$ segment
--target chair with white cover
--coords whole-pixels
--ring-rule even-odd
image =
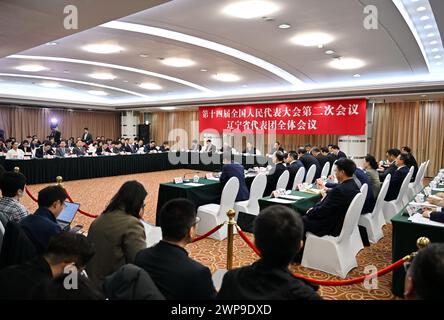
[[[418,193],[423,189],[423,180],[426,174],[430,160],[427,160],[424,164],[424,168],[421,175],[419,179],[419,183],[416,185],[414,190],[416,195]]]
[[[297,172],[295,176],[292,188],[292,190],[296,190],[298,185],[303,183],[305,174],[305,167],[300,167]]]
[[[307,173],[305,180],[306,183],[311,184],[313,182],[316,172],[316,165],[312,164],[314,165],[311,165]]]
[[[360,233],[359,228],[357,223],[352,233],[350,240],[355,244],[353,248],[355,250],[354,254],[357,254],[360,250],[364,249],[364,247],[362,239]],[[368,183],[367,185],[366,183],[362,185],[360,189],[360,193],[362,194],[364,199],[364,203],[367,196],[368,190]],[[361,208],[361,212],[362,214],[362,210]]]
[[[408,185],[410,182],[413,173],[414,167],[412,166],[403,181],[396,199],[389,201],[384,201],[383,209],[384,211],[384,216],[387,223],[391,223],[391,219],[405,206],[404,200],[403,200],[405,192],[407,192]]]
[[[425,168],[426,163],[425,162],[420,165],[420,166],[414,181],[409,183],[407,189],[407,191],[404,196],[404,202],[408,202],[415,197],[416,194],[420,192],[422,188],[421,181],[421,177],[423,176]],[[418,188],[419,190],[420,191],[416,192],[415,192]],[[419,184],[419,189],[418,187]]]
[[[267,176],[263,173],[259,173],[254,179],[251,186],[250,191],[250,196],[248,200],[235,202],[234,208],[236,212],[235,221],[240,211],[249,214],[258,215],[260,211],[260,207],[258,201],[258,199],[263,197],[263,194],[265,190],[267,182]]]
[[[235,177],[231,177],[228,181],[223,189],[220,204],[208,204],[198,207],[197,212],[197,216],[201,219],[197,225],[196,233],[199,235],[203,235],[213,228],[227,220],[226,214],[228,210],[233,208],[234,204],[239,188],[239,180]],[[218,240],[224,240],[227,236],[227,227],[223,227],[209,237]]]
[[[0,251],[1,253],[3,238],[5,233],[5,229],[2,222],[0,220]]]
[[[319,237],[309,232],[306,233],[306,242],[301,265],[305,267],[323,271],[330,274],[336,275],[344,279],[350,270],[357,266],[356,254],[359,250],[358,248],[362,245],[362,241],[356,243],[352,237],[353,232],[357,227],[359,218],[365,201],[365,196],[361,193],[356,194],[349,207],[345,216],[343,226],[340,235],[336,237],[328,236]]]
[[[289,177],[289,171],[287,170],[285,170],[280,176],[277,182],[275,190],[282,189],[286,189],[287,185],[288,185]]]
[[[387,193],[390,181],[391,176],[392,175],[388,174],[385,179],[383,183],[376,201],[374,208],[372,212],[368,213],[361,214],[358,224],[363,227],[365,227],[368,235],[369,242],[373,243],[377,243],[383,236],[382,226],[385,224],[384,214],[383,211],[384,199]]]
[[[321,173],[321,177],[328,177],[328,174],[330,170],[330,163],[327,161],[324,165],[322,170]]]

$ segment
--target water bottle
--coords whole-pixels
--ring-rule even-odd
[[[195,183],[199,182],[199,177],[196,173],[196,175],[194,175],[193,180],[194,184]]]

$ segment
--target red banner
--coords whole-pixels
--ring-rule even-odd
[[[351,100],[342,100],[288,103],[263,104],[232,106],[199,107],[199,133],[211,129],[215,130],[221,133],[236,130],[243,132],[262,132],[266,133],[273,131],[278,134],[325,134],[348,135],[361,135],[365,134],[366,111],[366,99],[355,99]]]

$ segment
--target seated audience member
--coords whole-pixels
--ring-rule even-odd
[[[124,140],[124,144],[122,148],[124,152],[130,153],[134,153],[135,152],[134,149],[132,142],[129,138],[127,138]]]
[[[146,238],[144,228],[139,219],[143,217],[144,207],[144,202],[147,195],[147,191],[142,184],[136,181],[128,181],[122,185],[118,192],[116,193],[103,213],[96,219],[92,223],[89,230],[88,237],[96,249],[96,254],[87,266],[87,273],[91,279],[100,289],[105,277],[116,271],[122,266],[128,263],[133,263],[136,255],[141,250],[146,248]]]
[[[363,166],[363,168],[369,180],[372,187],[373,195],[375,200],[377,199],[381,186],[379,175],[377,171],[378,165],[375,158],[371,155],[368,154],[365,158]]]
[[[406,162],[407,167],[409,167],[409,168],[413,166],[414,168],[413,174],[411,179],[412,183],[415,179],[418,171],[418,164],[411,152],[411,148],[407,147],[409,146],[404,146],[401,148],[401,152],[409,154],[409,160],[407,164]]]
[[[274,144],[273,148],[270,151],[270,155],[272,155],[276,152],[279,151],[283,153],[284,151],[283,147],[282,146],[279,141],[276,141]]]
[[[5,142],[3,139],[0,139],[0,153],[6,153],[8,152],[8,148],[6,147]]]
[[[75,146],[75,141],[74,137],[70,137],[67,142],[67,147],[70,148],[74,148]]]
[[[286,160],[287,168],[290,174],[288,183],[286,188],[287,190],[291,190],[293,186],[294,180],[299,169],[305,166],[303,164],[298,158],[298,155],[296,151],[290,151],[287,156]]]
[[[95,153],[98,155],[102,155],[103,154],[106,147],[105,146],[104,142],[101,140],[99,140],[96,145],[95,147],[96,149]]]
[[[143,139],[139,139],[135,145],[135,149],[137,153],[141,153],[144,152],[144,141]]]
[[[252,154],[252,155],[256,154],[256,149],[251,142],[247,142],[246,147],[243,151],[244,154]]]
[[[423,214],[424,218],[428,218],[432,221],[434,221],[444,223],[444,209],[443,211],[444,203],[444,193],[439,193],[434,195],[427,198],[427,202],[428,202],[439,207],[435,208],[429,209],[424,209]]]
[[[19,144],[16,140],[12,145],[12,147],[6,154],[6,159],[24,159],[24,157],[25,155],[23,150],[19,149]]]
[[[55,154],[50,143],[47,141],[45,141],[42,146],[40,146],[37,150],[36,148],[35,157],[38,158],[43,158],[46,156],[52,156]]]
[[[232,150],[233,148],[226,142],[224,142],[222,148],[218,151],[222,152],[226,152],[230,153],[234,152]]]
[[[191,243],[195,233],[195,226],[198,221],[196,215],[196,209],[193,203],[186,199],[175,199],[167,202],[162,208],[160,212],[160,225],[162,229],[163,239],[153,247],[142,250],[136,255],[135,264],[145,270],[151,277],[158,288],[167,300],[207,300],[215,298],[216,293],[209,268],[190,258],[185,248],[187,244]]]
[[[202,146],[198,143],[197,139],[194,139],[192,142],[192,144],[190,150],[191,151],[200,151],[202,150]]]
[[[321,172],[321,168],[317,159],[312,155],[307,153],[305,148],[301,147],[297,149],[298,157],[298,158],[304,166],[306,171],[305,172],[305,176],[307,175],[308,171],[312,165],[316,165],[316,172],[314,178],[315,179],[316,179],[320,178]]]
[[[379,177],[381,182],[383,182],[388,174],[391,174],[392,177],[394,173],[397,169],[396,162],[396,160],[400,153],[400,150],[395,148],[394,148],[387,150],[386,154],[387,160],[385,165],[381,166],[376,170],[379,171]]]
[[[43,189],[38,193],[38,204],[39,208],[32,214],[22,219],[20,223],[22,228],[25,232],[30,240],[34,243],[38,254],[43,254],[47,249],[50,238],[62,232],[62,230],[56,219],[64,208],[67,194],[64,188],[58,185],[56,186],[50,186]]]
[[[204,152],[216,152],[216,146],[212,144],[211,138],[210,140],[209,138],[206,142],[206,146],[205,147]]]
[[[235,201],[243,201],[249,199],[249,191],[245,181],[244,168],[242,164],[232,162],[231,157],[231,152],[223,152],[223,164],[222,171],[220,177],[220,182],[224,187],[230,178],[235,177],[239,180],[239,189]]]
[[[83,156],[87,153],[85,151],[84,142],[80,140],[76,142],[76,146],[73,148],[72,153],[77,156]]]
[[[32,152],[32,150],[29,144],[29,141],[28,140],[24,140],[19,147],[19,149],[20,149],[24,152],[25,156],[27,154],[31,154]]]
[[[311,155],[315,157],[318,161],[320,167],[322,172],[323,166],[324,168],[325,163],[329,162],[329,161],[328,157],[323,155],[324,154],[320,152],[322,151],[317,147],[313,147],[311,150]],[[330,167],[331,169],[331,164]]]
[[[347,158],[346,154],[344,152],[340,151],[340,149],[338,145],[333,145],[332,147],[332,151],[333,153],[338,159],[343,158]]]
[[[385,199],[385,201],[389,201],[397,199],[402,184],[410,169],[405,165],[409,160],[409,155],[401,153],[396,159],[395,161],[397,168],[395,172],[391,176],[390,182]]]
[[[162,152],[168,152],[170,151],[170,147],[169,146],[168,141],[164,141],[162,145],[160,146],[159,151]]]
[[[30,146],[32,150],[37,149],[40,147],[40,144],[37,138],[34,138],[30,144]]]
[[[49,141],[51,145],[52,148],[56,148],[57,146],[57,142],[56,142],[54,137],[49,137]]]
[[[406,299],[427,300],[444,300],[444,292],[442,289],[444,286],[444,243],[433,243],[418,251],[408,269],[406,275],[404,289],[404,296]]]
[[[283,172],[287,170],[287,168],[284,163],[284,154],[279,151],[274,154],[273,159],[273,166],[269,173],[268,175],[267,173],[267,184],[264,192],[264,196],[270,196],[273,191],[276,190],[276,186],[279,178]]]
[[[65,146],[67,145],[66,144],[65,140],[62,140],[60,143],[59,147],[56,150],[56,156],[59,157],[64,157],[68,155],[70,155],[71,152],[69,148]]]
[[[356,165],[351,159],[341,158],[336,163],[336,177],[339,183],[337,187],[329,189],[325,197],[312,208],[308,210],[306,214],[303,218],[305,230],[321,237],[325,235],[338,236],[342,229],[344,219],[349,206],[356,194],[360,192],[360,191],[353,178],[356,169]]]
[[[26,179],[24,175],[20,173],[8,171],[4,173],[0,179],[0,188],[2,193],[2,197],[0,200],[0,214],[7,218],[8,221],[12,221],[19,222],[27,216],[28,216],[28,211],[20,201],[24,193],[26,183]],[[3,227],[6,227],[5,223]]]
[[[86,264],[94,254],[93,248],[85,236],[74,233],[65,232],[52,237],[49,243],[48,248],[42,256],[37,257],[32,260],[20,265],[16,265],[8,267],[0,271],[0,300],[18,300],[43,299],[40,295],[47,285],[52,283],[55,279],[64,279],[66,275],[64,272],[67,267],[76,267],[79,271],[84,268]],[[59,299],[60,297],[53,296],[53,299]],[[64,289],[67,291],[78,291],[72,290]]]
[[[311,155],[312,145],[311,144],[306,144],[304,147],[309,155],[310,153]]]
[[[158,150],[156,143],[154,140],[151,140],[149,144],[146,148],[146,152],[151,153],[156,153]]]
[[[216,298],[223,300],[321,300],[319,296],[312,287],[303,280],[294,277],[289,269],[289,265],[295,257],[303,244],[302,238],[304,233],[302,220],[299,214],[295,214],[293,210],[283,206],[270,206],[262,211],[254,221],[254,243],[261,253],[261,259],[251,265],[229,271],[224,276],[221,288]]]

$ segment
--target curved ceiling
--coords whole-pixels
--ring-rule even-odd
[[[117,16],[118,5],[113,5],[107,21],[103,14],[95,19],[88,15],[88,29],[62,34],[56,27],[52,35],[49,27],[45,27],[45,37],[36,35],[32,42],[28,37],[19,37],[11,29],[22,28],[24,32],[36,25],[45,26],[42,15],[22,27],[11,23],[0,31],[0,39],[17,44],[8,50],[10,56],[0,59],[0,97],[28,99],[34,94],[24,94],[39,91],[39,96],[51,102],[54,92],[60,92],[60,101],[83,104],[91,97],[90,104],[114,107],[171,104],[178,102],[198,103],[216,98],[220,100],[239,97],[259,97],[265,94],[300,95],[307,93],[362,90],[380,85],[393,86],[422,86],[426,83],[435,84],[444,81],[441,65],[444,61],[444,55],[440,33],[443,15],[441,2],[422,0],[414,2],[410,0],[257,0],[256,4],[264,1],[274,4],[277,9],[272,13],[248,19],[230,16],[223,12],[227,5],[239,3],[244,0],[217,1],[175,0],[171,1],[151,1],[151,5],[164,3],[145,10],[141,6],[143,1],[135,1],[131,16]],[[378,13],[377,29],[364,28],[366,5],[374,5]],[[115,53],[102,54],[85,51],[84,46],[91,44],[106,44],[120,47]],[[9,0],[8,13],[46,11],[31,5],[31,1],[19,0],[21,6],[13,6]],[[166,64],[169,58],[185,59],[189,66],[175,67]],[[42,88],[38,80],[50,80],[62,84],[61,88]],[[46,69],[35,72],[17,70],[18,66],[40,65]],[[102,89],[108,94],[98,98],[87,91]],[[306,34],[313,46],[297,45]],[[109,79],[94,79],[90,76],[98,73],[111,75]],[[324,33],[325,44],[317,46],[323,40],[315,37],[314,33]],[[248,14],[255,14],[256,6],[249,9]],[[420,20],[426,13],[430,16],[428,21]],[[431,23],[433,30],[421,29]],[[34,47],[25,51],[25,43]],[[81,5],[85,1],[74,1]],[[359,62],[353,68],[352,62]],[[46,14],[53,10],[48,7]],[[0,11],[0,19],[5,14]]]

